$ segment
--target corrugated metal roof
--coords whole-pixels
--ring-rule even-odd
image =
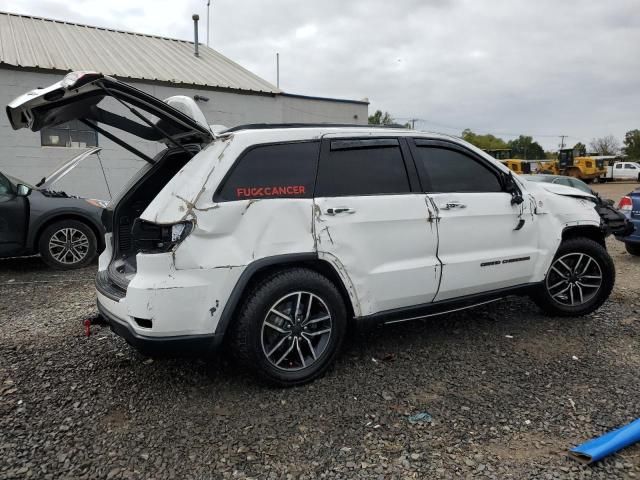
[[[0,66],[4,64],[19,67],[64,71],[91,70],[122,78],[168,82],[179,84],[201,86],[270,93],[280,93],[279,89],[212,49],[200,44],[198,57],[194,57],[194,42],[65,22],[51,19],[0,12]]]

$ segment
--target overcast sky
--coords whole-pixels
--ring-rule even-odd
[[[637,0],[592,1],[586,0],[339,0],[310,1],[290,0],[211,0],[211,46],[267,80],[275,83],[275,52],[281,52],[281,89],[292,93],[357,99],[370,98],[370,114],[376,109],[387,110],[399,120],[418,118],[417,128],[457,134],[466,126],[479,133],[493,133],[508,139],[520,133],[533,135],[546,149],[556,149],[561,134],[568,135],[570,144],[613,133],[621,141],[627,129],[640,128],[640,5]],[[152,0],[0,0],[0,10],[41,16],[184,39],[192,39],[192,12],[201,15],[201,39],[206,42],[206,1]]]

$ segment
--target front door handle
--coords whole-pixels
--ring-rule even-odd
[[[330,215],[345,214],[351,214],[355,213],[355,210],[349,207],[345,207],[341,206],[342,207],[333,207],[329,208],[326,210],[326,214]]]
[[[461,208],[466,208],[466,205],[461,203],[462,202],[455,201],[451,201],[445,203],[439,206],[441,207],[438,208],[445,210],[449,210],[454,208],[458,208],[463,209]]]

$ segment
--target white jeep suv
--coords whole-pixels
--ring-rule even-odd
[[[531,183],[521,179],[485,153],[458,138],[402,129],[321,125],[249,125],[214,134],[191,98],[173,97],[164,102],[115,79],[89,72],[75,72],[51,87],[35,90],[13,101],[6,109],[14,128],[38,129],[76,118],[149,162],[112,203],[105,220],[108,231],[96,281],[98,309],[118,335],[143,351],[209,352],[224,344],[262,378],[280,385],[298,385],[320,376],[334,360],[350,325],[367,326],[417,319],[487,303],[508,295],[529,295],[545,312],[557,316],[579,316],[595,311],[608,297],[614,284],[615,268],[604,246],[605,229],[589,194],[560,185]],[[168,146],[152,159],[124,141],[104,125]],[[105,97],[134,113],[139,122],[100,107]]]

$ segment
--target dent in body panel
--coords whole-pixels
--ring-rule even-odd
[[[198,220],[193,231],[182,243],[175,252],[176,269],[201,268],[225,268],[229,266],[245,266],[255,260],[276,255],[295,253],[308,253],[316,251],[313,233],[309,227],[312,220],[312,199],[269,199],[267,200],[245,200],[218,203],[218,208],[203,212],[194,212]]]
[[[340,277],[346,289],[352,304],[354,314],[357,318],[362,315],[363,307],[360,301],[353,281],[347,270],[337,257],[328,252],[318,251],[318,258],[331,264]],[[367,311],[372,310],[373,306],[370,301],[369,304],[364,306]]]
[[[562,234],[564,229],[571,226],[600,226],[600,217],[594,208],[594,204],[590,200],[553,193],[546,190],[541,189],[529,195],[532,199],[534,215],[538,224],[537,230],[540,255],[532,278],[533,282],[543,281],[562,240]]]
[[[199,152],[185,164],[182,168],[163,188],[149,204],[140,217],[144,220],[159,224],[171,224],[187,220],[197,221],[196,212],[217,208],[217,205],[204,195],[211,187],[213,177],[219,177],[221,172],[220,163],[226,151],[232,144],[233,137],[228,137],[214,142]]]

